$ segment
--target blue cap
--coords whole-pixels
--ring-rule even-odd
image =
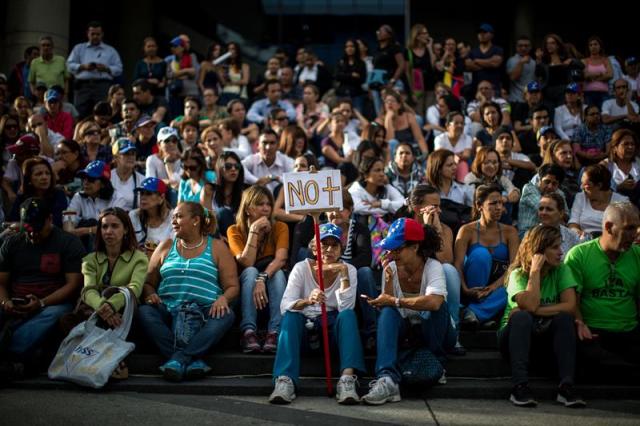
[[[541,86],[539,82],[535,81],[532,81],[528,83],[526,87],[526,91],[529,93],[534,92],[540,92],[541,90]]]
[[[168,189],[166,184],[162,180],[155,177],[147,177],[141,182],[139,186],[134,189],[135,192],[142,191],[146,191],[153,192],[161,194],[166,194]]]
[[[179,47],[177,46],[185,47],[185,41],[179,36],[177,36],[170,41],[170,46],[173,47]]]
[[[406,218],[400,218],[393,222],[390,227],[387,235],[377,246],[385,250],[394,250],[400,247],[407,242],[418,242],[424,239],[424,227],[414,219]]]
[[[60,92],[57,91],[53,89],[48,89],[50,90],[47,90],[44,97],[46,102],[56,101],[60,101],[62,97],[60,93]]]
[[[177,140],[179,140],[179,136],[177,131],[175,128],[166,126],[160,129],[157,135],[157,141],[160,143],[165,141],[173,137]]]
[[[565,93],[579,93],[579,87],[577,83],[573,82],[567,85],[565,89]]]
[[[112,149],[112,154],[115,155],[121,154],[125,154],[131,151],[136,151],[136,146],[131,140],[127,138],[121,137],[113,144]]]
[[[78,172],[78,176],[82,178],[87,177],[95,179],[101,178],[110,179],[110,169],[109,165],[104,162],[100,160],[95,160],[88,164],[86,168]]]
[[[342,230],[337,226],[331,223],[327,223],[319,225],[320,238],[320,242],[327,238],[331,237],[336,239],[340,242],[342,235]]]
[[[550,132],[556,133],[554,128],[551,126],[544,126],[540,128],[537,133],[537,139],[540,139],[540,137],[544,136]]]
[[[478,32],[483,32],[494,33],[494,29],[493,26],[487,23],[482,23],[478,28]]]

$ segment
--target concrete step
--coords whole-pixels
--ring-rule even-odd
[[[157,376],[132,375],[127,380],[109,383],[102,391],[87,390],[74,384],[49,380],[44,376],[12,383],[11,387],[21,389],[74,390],[86,390],[90,392],[101,392],[105,391],[174,394],[260,396],[268,397],[273,387],[271,377],[210,377],[197,381],[177,383],[168,382]],[[447,384],[434,386],[428,389],[402,388],[402,396],[406,398],[414,397],[427,398],[492,399],[508,399],[512,386],[509,379],[448,378]],[[595,399],[640,399],[640,386],[620,385],[581,385],[576,388],[586,400]],[[302,378],[296,392],[300,396],[326,396],[325,380],[317,378]],[[536,398],[543,400],[555,400],[557,383],[544,379],[532,379],[530,384]],[[367,393],[367,380],[361,380],[359,391],[361,395]]]

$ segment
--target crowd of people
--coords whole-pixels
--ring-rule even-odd
[[[119,327],[126,298],[113,288],[127,287],[137,298],[136,327],[167,361],[159,368],[166,380],[200,379],[210,370],[205,357],[237,322],[241,333],[240,349],[245,353],[274,353],[272,403],[291,403],[299,383],[301,352],[319,350],[322,303],[327,309],[331,348],[339,353],[338,403],[376,405],[400,400],[399,356],[406,347],[424,346],[445,366],[448,357],[467,353],[458,338],[461,326],[497,328],[498,346],[510,363],[513,377],[512,403],[522,407],[538,404],[527,382],[535,350],[555,357],[559,379],[557,401],[569,407],[586,405],[575,390],[576,364],[616,360],[637,364],[640,357],[639,295],[640,257],[639,69],[638,59],[607,56],[602,39],[590,36],[584,53],[555,34],[547,34],[536,47],[528,37],[518,37],[511,58],[493,42],[495,28],[481,23],[474,46],[450,37],[434,40],[425,25],[415,24],[403,47],[388,24],[377,29],[377,49],[356,38],[345,41],[343,56],[332,70],[309,47],[298,48],[293,59],[281,48],[258,73],[242,57],[242,45],[213,42],[204,58],[192,51],[188,35],[171,39],[169,56],[162,58],[154,37],[143,39],[143,56],[132,70],[124,70],[117,49],[105,43],[102,24],[93,21],[87,25],[87,41],[74,46],[67,58],[54,54],[52,37],[43,35],[8,76],[0,74],[0,148],[2,153],[0,279],[0,381],[19,377],[75,326],[96,313],[101,327]],[[282,187],[283,173],[338,168],[342,177],[342,210],[323,214],[317,243],[311,217],[286,212]],[[364,353],[376,354],[375,376],[366,395],[359,396],[356,377],[366,375]],[[322,258],[324,292],[317,283],[318,259]],[[112,377],[127,377],[127,365],[121,362]],[[132,82],[125,85],[125,73],[133,74]]]

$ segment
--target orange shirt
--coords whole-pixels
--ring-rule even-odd
[[[255,260],[258,260],[270,256],[274,256],[277,249],[289,249],[289,231],[288,227],[284,222],[276,221],[272,229],[271,233],[267,238],[266,242],[260,247]],[[227,236],[230,249],[234,257],[240,255],[243,251],[246,244],[246,238],[243,237],[236,225],[231,225],[227,231]]]

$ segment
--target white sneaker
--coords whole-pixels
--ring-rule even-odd
[[[386,376],[383,376],[370,382],[370,392],[361,399],[365,404],[374,405],[380,405],[389,402],[397,402],[401,401],[401,398],[398,384],[394,383],[390,377]]]
[[[348,405],[354,405],[359,403],[360,399],[358,395],[356,390],[357,384],[357,377],[354,375],[342,375],[339,380],[337,384],[337,388],[336,399],[339,404]]]
[[[269,402],[275,404],[288,404],[292,402],[296,397],[295,392],[295,388],[292,379],[286,376],[280,376],[276,378],[274,389],[272,393],[269,398]]]
[[[443,385],[447,383],[446,370],[443,369],[443,371],[442,375],[438,380],[438,384],[439,384]]]

